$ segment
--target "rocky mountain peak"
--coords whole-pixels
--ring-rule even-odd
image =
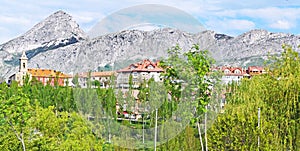
[[[55,16],[66,16],[70,17],[72,16],[66,13],[66,12],[62,10],[59,10],[55,12],[51,15],[48,17]]]
[[[129,30],[109,34],[93,38],[88,38],[69,14],[63,11],[57,11],[36,25],[23,35],[8,42],[0,46],[0,76],[7,77],[16,72],[19,64],[18,60],[22,51],[26,51],[29,61],[29,68],[46,68],[58,70],[67,73],[85,72],[91,70],[97,70],[101,71],[103,67],[112,66],[115,70],[130,64],[147,58],[154,59],[159,59],[167,56],[167,50],[178,43],[184,53],[191,48],[193,44],[199,44],[201,50],[208,50],[221,66],[223,64],[228,64],[236,66],[261,65],[269,54],[277,54],[282,52],[281,45],[286,44],[296,47],[300,44],[300,36],[284,33],[274,33],[259,29],[249,31],[236,37],[232,37],[227,35],[208,30],[193,34],[176,29],[168,28],[159,29],[151,31]]]
[[[74,43],[80,40],[88,38],[87,37],[83,30],[80,29],[78,24],[74,21],[70,15],[65,12],[60,10],[54,13],[36,25],[31,29],[27,32],[21,36],[14,39],[0,46],[0,50],[6,51],[10,53],[21,53],[22,51],[26,51],[44,47],[50,43],[56,44],[63,43]]]

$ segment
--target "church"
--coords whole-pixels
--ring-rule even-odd
[[[55,85],[55,80],[59,86],[65,86],[69,84],[71,84],[72,78],[72,76],[70,75],[65,74],[59,71],[48,69],[29,69],[28,66],[28,59],[24,51],[23,51],[22,55],[19,60],[20,60],[19,68],[19,72],[16,73],[9,77],[8,82],[8,84],[11,84],[12,81],[16,81],[21,87],[24,83],[25,77],[28,76],[31,81],[33,77],[34,78],[39,81],[43,83],[44,85],[49,84],[53,86]]]

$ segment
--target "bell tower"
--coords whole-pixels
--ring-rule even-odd
[[[23,73],[24,76],[27,72],[28,70],[27,66],[28,64],[28,59],[25,53],[25,52],[24,50],[20,59],[19,58],[20,62],[19,72]]]

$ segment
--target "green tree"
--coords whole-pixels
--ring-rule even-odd
[[[283,45],[284,52],[278,57],[271,58],[270,62],[272,62],[267,69],[267,73],[260,76],[256,76],[251,79],[245,79],[236,87],[231,88],[231,93],[227,98],[227,103],[225,113],[218,116],[218,118],[209,131],[209,147],[214,150],[255,150],[259,148],[261,150],[299,150],[300,138],[299,130],[300,114],[300,103],[299,99],[300,79],[300,67],[299,54],[293,50],[290,46]],[[258,107],[261,111],[260,127],[258,127]],[[260,141],[259,146],[258,145],[258,140]]]
[[[79,87],[79,77],[78,73],[77,73],[72,80],[72,83],[76,86],[74,87]]]
[[[207,50],[200,50],[199,45],[194,45],[188,52],[184,53],[181,52],[181,48],[177,45],[168,51],[169,55],[168,59],[162,61],[161,66],[167,71],[163,75],[164,79],[164,83],[171,96],[173,101],[177,102],[181,99],[186,100],[194,100],[192,103],[196,110],[196,117],[198,117],[206,112],[205,106],[211,101],[210,95],[211,93],[209,88],[210,82],[211,84],[210,78],[206,78],[214,61],[209,55]],[[192,123],[194,121],[199,121],[199,119],[192,119]],[[184,94],[184,96],[181,95]]]
[[[30,101],[26,95],[21,92],[18,93],[20,94],[14,95],[8,99],[5,99],[1,98],[0,113],[0,119],[2,119],[2,123],[0,127],[1,131],[5,132],[9,131],[13,133],[18,140],[20,144],[21,144],[24,151],[26,150],[26,142],[29,134],[28,119],[30,118],[32,109],[29,101]]]

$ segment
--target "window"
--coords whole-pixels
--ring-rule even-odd
[[[155,68],[151,65],[150,65],[146,68],[151,69]]]
[[[233,72],[236,74],[240,74],[242,72],[238,69],[237,69]]]
[[[132,75],[133,76],[135,77],[139,74],[137,72],[133,72]]]
[[[23,68],[27,67],[26,66],[25,62],[24,64],[23,62]]]
[[[225,69],[224,72],[225,74],[229,74],[230,72],[230,70],[229,69]]]

